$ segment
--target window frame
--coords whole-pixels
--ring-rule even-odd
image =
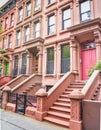
[[[61,47],[61,73],[68,73],[66,72],[70,71],[70,58],[66,57],[67,58],[63,58],[63,47],[67,46],[68,48],[69,46],[69,55],[70,55],[70,46],[67,42],[67,44],[62,44]],[[68,61],[65,61],[69,59],[69,68],[68,67],[68,66],[64,65],[64,62],[68,62]],[[69,56],[69,57],[70,57],[70,56]],[[67,64],[68,64],[68,63],[67,63]]]
[[[23,8],[21,7],[19,8],[18,9],[18,22],[22,21],[23,17]],[[20,14],[21,11],[22,14]]]
[[[54,74],[54,58],[55,60],[54,55],[54,47],[49,47],[51,48],[47,48],[47,55],[46,68],[46,74]],[[52,56],[49,54],[52,48],[53,54],[53,60],[49,60],[52,58],[48,56]],[[52,62],[53,62],[53,63],[52,64]]]
[[[35,0],[35,11],[37,11],[41,9],[41,0]],[[38,2],[39,2],[39,3],[38,4]]]
[[[19,56],[17,55],[15,56],[14,57],[14,63],[13,76],[15,76],[15,78],[18,74],[18,68]],[[16,65],[16,63],[17,63],[17,64]]]
[[[30,28],[28,24],[27,26],[24,27],[25,32],[24,35],[24,42],[28,42],[30,39],[30,32]],[[27,30],[28,28],[29,30],[28,30],[29,34],[27,34]]]
[[[9,36],[8,48],[12,48],[12,43],[13,39],[11,38],[13,38],[11,33]]]
[[[56,19],[55,14],[52,14],[48,16],[48,35],[52,35],[55,34],[55,30],[56,28],[55,27],[56,23]],[[50,20],[50,18],[53,17],[54,15],[54,23],[50,25],[49,26]],[[52,32],[50,31],[52,26],[53,28],[54,26],[54,32]]]
[[[34,24],[34,38],[36,38],[40,37],[40,21],[38,20],[39,21],[35,21]],[[39,30],[36,28],[37,24],[39,24]],[[35,34],[39,33],[38,36]]]
[[[2,47],[2,49],[5,49],[6,47],[6,38],[3,38]]]
[[[28,1],[26,4],[26,17],[32,16],[31,15],[31,1]],[[28,6],[30,6],[30,9],[28,9]]]
[[[11,16],[11,21],[10,26],[14,26],[14,13],[12,13]]]
[[[21,36],[21,30],[20,29],[16,31],[16,47],[20,46]],[[20,38],[18,38],[18,34],[20,33]]]
[[[5,20],[5,29],[9,28],[8,27],[8,17],[6,17]]]
[[[70,7],[69,7],[62,9],[62,30],[65,30],[66,29],[72,25],[66,27],[65,29],[64,22],[65,24],[65,22],[70,20],[71,22],[71,11]],[[70,17],[69,17],[65,19],[64,18],[64,13],[67,9],[67,11],[70,10]]]
[[[21,74],[26,74],[27,64],[27,54],[25,53],[26,54],[22,54],[22,59],[21,70]]]
[[[79,3],[80,13],[80,22],[85,22],[91,20],[91,4],[90,0],[84,0]],[[81,4],[82,4],[87,1],[88,1],[89,3],[89,10],[85,12],[81,13]],[[84,14],[88,14],[86,13],[90,13],[90,18],[85,20],[82,20],[82,15]]]

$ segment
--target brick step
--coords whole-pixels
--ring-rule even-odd
[[[50,106],[50,111],[51,109],[64,112],[70,112],[70,108],[64,107],[60,106],[62,107],[58,106],[52,106],[51,108]]]
[[[63,94],[69,94],[73,91],[64,91]]]
[[[56,101],[53,105],[63,106],[66,107],[70,107],[71,106],[70,103],[57,102]]]
[[[66,121],[52,117],[48,116],[43,118],[45,119],[44,120],[51,122],[55,124],[61,125],[62,126],[70,128],[69,127],[69,121]]]
[[[74,90],[78,90],[76,89],[82,90],[83,87],[76,87],[68,86],[70,87],[66,88],[64,92],[66,91],[71,92]]]
[[[85,85],[85,82],[73,82],[75,83],[71,83],[71,85]]]
[[[63,97],[62,99],[61,97],[57,99],[57,101],[61,102],[59,101],[64,102],[70,102],[70,99],[66,97],[66,98]]]
[[[70,119],[70,115],[67,113],[60,112],[54,111],[50,111],[52,110],[48,111],[48,113],[49,115],[47,116],[51,115],[63,118],[68,119]]]
[[[63,94],[59,96],[62,98],[69,98],[69,94]]]

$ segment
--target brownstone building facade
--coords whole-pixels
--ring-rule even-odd
[[[9,63],[7,62],[8,63],[3,63],[5,61],[0,61],[4,64],[5,64],[5,70],[4,68],[1,72],[1,75],[4,76],[12,75],[12,71],[13,59],[13,54],[14,44],[15,34],[14,29],[15,25],[16,13],[16,1],[8,1],[8,2],[4,4],[1,8],[2,12],[1,10],[0,19],[0,21],[3,29],[1,34],[0,34],[3,39],[1,40],[0,41],[0,48],[4,49],[5,51],[5,49],[8,51],[4,54],[0,54],[0,56],[4,55],[5,56],[8,58],[10,62]]]
[[[66,127],[70,127],[70,130],[82,130],[81,103],[82,99],[96,100],[100,100],[98,92],[100,91],[98,86],[101,81],[101,76],[98,71],[94,72],[90,79],[87,74],[91,67],[93,66],[101,60],[101,7],[101,0],[37,0],[19,0],[16,4],[15,11],[16,9],[15,23],[13,28],[14,36],[14,44],[11,45],[13,50],[11,57],[12,55],[11,70],[9,71],[15,79],[6,85],[10,87],[11,91],[17,93],[21,93],[34,95],[36,94],[38,99],[37,102],[37,109],[33,111],[33,108],[27,108],[26,113],[32,116],[30,112],[34,111],[34,117],[39,120],[47,120],[54,123],[62,125]],[[6,30],[2,35],[8,35],[10,30]],[[39,90],[37,94],[35,90]],[[33,90],[35,86],[37,89]],[[88,80],[86,84],[85,80]],[[41,90],[38,89],[41,88]]]

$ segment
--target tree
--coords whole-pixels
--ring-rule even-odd
[[[1,52],[0,57],[0,72],[2,68],[3,69],[5,67],[4,63],[5,62],[9,62],[9,60],[6,56],[2,55],[7,52],[7,50],[0,48],[0,54]],[[2,35],[3,29],[1,21],[0,23],[0,42],[4,37]],[[1,14],[1,9],[0,12]],[[3,60],[4,62],[2,62]]]

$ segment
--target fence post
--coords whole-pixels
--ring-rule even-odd
[[[35,94],[37,97],[37,109],[35,113],[35,118],[40,121],[44,120],[43,119],[47,114],[47,95],[48,95],[46,91],[42,88],[43,89],[41,89]]]
[[[70,125],[70,130],[82,130],[82,119],[81,115],[82,111],[82,100],[84,97],[84,96],[81,92],[80,90],[75,90],[69,95],[71,102],[71,110]]]
[[[3,93],[2,104],[2,108],[5,109],[6,109],[6,104],[7,106],[9,92],[11,91],[11,88],[8,86],[7,86],[3,89]]]

